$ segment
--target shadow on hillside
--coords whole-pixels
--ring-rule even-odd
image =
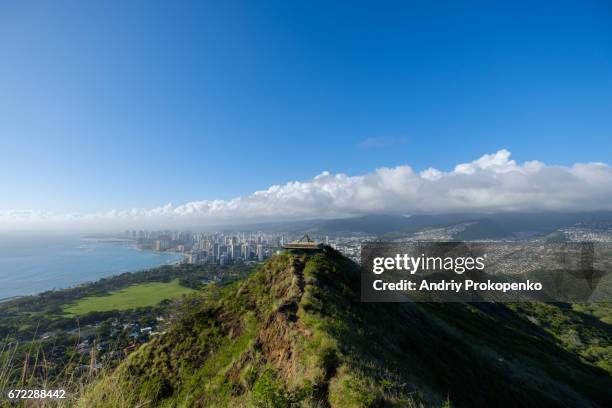
[[[424,400],[430,402],[449,396],[454,405],[475,407],[506,406],[540,407],[545,406],[612,406],[612,378],[605,370],[583,362],[577,355],[562,348],[550,333],[520,315],[503,303],[359,303],[359,266],[330,252],[326,254],[333,259],[336,266],[319,274],[319,282],[327,295],[324,304],[337,306],[325,312],[345,323],[336,333],[344,354],[349,356],[351,369],[382,380],[389,375],[399,375],[405,383],[405,391],[427,390],[436,397],[423,395]],[[582,316],[585,324],[611,333],[610,326],[591,316]]]

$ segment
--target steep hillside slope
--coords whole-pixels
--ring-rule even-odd
[[[504,305],[426,304],[359,304],[359,268],[329,247],[322,252],[310,256],[290,254],[275,256],[245,281],[229,287],[209,290],[205,296],[191,298],[184,311],[168,331],[129,356],[123,364],[88,390],[79,403],[84,407],[182,406],[329,407],[403,406],[528,406],[612,406],[612,380],[609,372],[586,362],[527,315],[538,308],[510,308]],[[557,306],[543,305],[545,315],[554,312],[573,314],[572,322],[586,329],[606,347],[610,345],[611,327],[596,319],[588,319],[577,312],[560,310]]]

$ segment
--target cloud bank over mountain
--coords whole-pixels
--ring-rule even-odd
[[[603,163],[577,163],[571,166],[548,165],[538,161],[530,161],[520,164],[511,159],[509,150],[501,150],[492,154],[487,154],[469,163],[458,164],[452,171],[446,172],[431,168],[417,172],[407,165],[390,168],[380,168],[370,173],[354,176],[324,172],[307,181],[298,181],[272,186],[265,190],[229,200],[205,200],[176,205],[168,204],[155,208],[138,208],[90,214],[59,214],[36,210],[16,210],[0,211],[0,229],[65,228],[90,229],[188,227],[256,222],[342,217],[373,213],[413,214],[418,213],[531,211],[553,210],[566,211],[612,210],[612,167]]]

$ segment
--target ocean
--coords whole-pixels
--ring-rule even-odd
[[[2,234],[0,238],[0,299],[33,294],[52,289],[68,288],[79,284],[96,280],[125,272],[140,270],[177,262],[184,258],[180,254],[138,250],[132,242],[105,242],[74,235],[42,235]]]

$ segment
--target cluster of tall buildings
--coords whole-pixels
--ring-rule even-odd
[[[140,248],[158,251],[176,252],[185,254],[188,262],[195,264],[212,264],[223,265],[262,261],[281,250],[285,244],[299,239],[303,234],[286,232],[269,233],[265,232],[218,232],[212,233],[181,231],[171,231],[125,230],[124,237],[137,243]],[[348,234],[331,238],[326,235],[311,235],[315,241],[333,247],[356,262],[360,261],[361,242],[375,240],[377,237],[360,234]]]
[[[196,233],[181,231],[134,231],[126,230],[125,236],[136,241],[141,248],[159,251],[172,251],[186,254],[189,262],[195,264],[217,264],[224,265],[256,261],[262,261],[281,248],[285,239],[283,235],[274,235],[262,233],[248,233],[244,232],[234,233]]]

